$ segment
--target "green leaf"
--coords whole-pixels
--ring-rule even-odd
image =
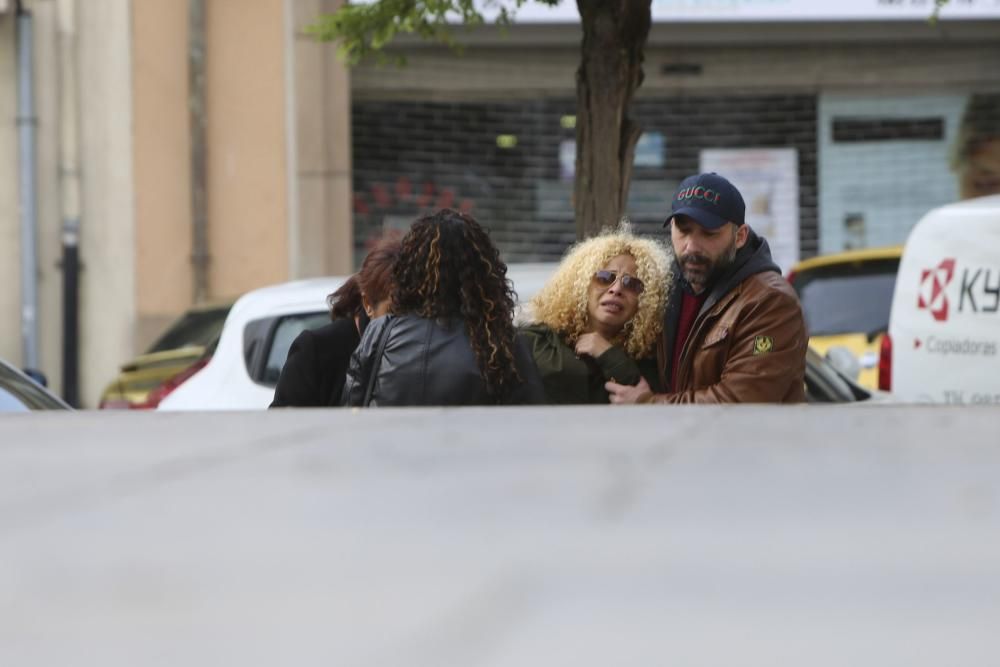
[[[940,16],[940,12],[943,7],[948,4],[950,0],[934,0],[934,7],[931,15],[928,20],[930,24],[934,24],[938,21]]]
[[[368,4],[346,5],[333,13],[321,16],[312,24],[306,27],[306,33],[322,41],[336,41],[338,57],[353,65],[373,55],[379,63],[389,60],[402,61],[401,55],[386,57],[383,52],[399,33],[415,34],[426,40],[443,43],[460,52],[453,33],[454,28],[484,25],[488,21],[474,0],[376,0]],[[486,0],[484,8],[497,13],[493,23],[502,26],[510,24],[514,19],[517,10],[527,2],[534,1],[551,6],[559,4],[559,0]]]

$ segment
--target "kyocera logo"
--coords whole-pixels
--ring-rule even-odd
[[[962,269],[959,284],[957,312],[986,313],[996,313],[1000,308],[1000,269],[979,267]],[[954,258],[944,259],[936,268],[921,271],[920,287],[918,293],[918,308],[929,310],[935,320],[944,322],[948,320],[950,307],[947,291],[956,274],[956,261]]]
[[[918,309],[925,309],[930,311],[936,321],[946,321],[949,313],[949,304],[946,289],[954,277],[955,258],[944,259],[935,269],[924,269],[921,273],[920,286],[918,292]]]

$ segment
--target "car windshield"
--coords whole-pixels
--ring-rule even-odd
[[[220,335],[224,323],[230,309],[229,305],[216,308],[188,312],[168,329],[146,352],[151,353],[171,350],[189,346],[207,346]]]
[[[898,265],[898,260],[885,260],[852,265],[825,267],[805,272],[796,275],[794,286],[800,297],[810,335],[814,336],[880,332],[887,328]]]

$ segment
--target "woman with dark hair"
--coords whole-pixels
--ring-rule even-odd
[[[350,357],[357,346],[370,319],[381,317],[387,313],[391,302],[392,272],[400,251],[400,242],[396,239],[380,241],[366,257],[359,272],[352,276],[326,299],[333,319],[330,324],[315,330],[305,330],[293,341],[278,381],[271,407],[315,407],[338,406]]]
[[[371,324],[352,358],[344,389],[343,404],[355,406],[452,405],[491,405],[544,402],[544,395],[527,347],[517,340],[513,322],[514,296],[506,276],[507,268],[486,232],[471,216],[447,209],[418,219],[403,240],[400,258],[395,265],[392,314]]]

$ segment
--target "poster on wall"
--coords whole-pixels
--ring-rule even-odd
[[[746,205],[746,221],[754,231],[767,239],[775,262],[786,272],[799,260],[799,196],[798,157],[796,149],[707,149],[700,152],[700,172],[717,172],[726,177],[740,190]]]

